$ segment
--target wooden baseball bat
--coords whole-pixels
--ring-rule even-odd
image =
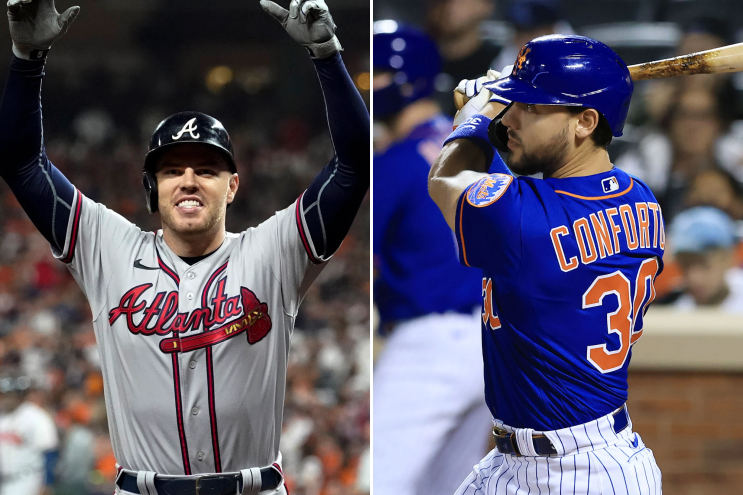
[[[687,75],[722,73],[743,71],[743,42],[714,49],[666,59],[628,66],[632,80],[635,81]],[[460,109],[468,100],[467,96],[455,91],[454,98],[456,108]]]

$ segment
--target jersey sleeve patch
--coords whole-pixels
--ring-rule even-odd
[[[485,207],[497,201],[502,196],[513,181],[513,176],[500,173],[493,173],[479,180],[470,187],[467,193],[467,200],[470,205],[480,208]]]

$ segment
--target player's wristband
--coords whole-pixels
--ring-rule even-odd
[[[49,52],[49,48],[42,50],[23,45],[19,45],[14,42],[12,44],[12,51],[14,55],[18,58],[28,60],[44,60]]]
[[[334,35],[331,39],[325,42],[307,45],[306,48],[313,59],[324,59],[344,50],[336,36]]]
[[[474,144],[484,152],[488,166],[494,158],[495,150],[488,137],[488,129],[491,119],[481,114],[476,114],[461,123],[448,137],[444,143],[445,145],[454,140],[459,139],[466,139]]]

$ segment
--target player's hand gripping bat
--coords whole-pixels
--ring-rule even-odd
[[[633,81],[688,75],[722,73],[743,71],[743,42],[714,49],[646,63],[628,66]],[[463,94],[455,90],[454,97],[456,108],[460,109],[469,99]]]

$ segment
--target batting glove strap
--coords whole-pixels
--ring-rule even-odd
[[[315,59],[322,59],[327,58],[344,50],[336,36],[334,35],[331,39],[325,42],[321,43],[307,45],[306,47],[311,57]]]
[[[18,58],[26,60],[42,60],[46,58],[50,48],[44,49],[38,49],[30,47],[25,45],[21,45],[13,42],[12,47],[12,51],[14,55]]]
[[[495,150],[488,137],[488,129],[491,119],[481,114],[476,114],[461,123],[448,137],[444,143],[445,145],[452,141],[459,139],[465,139],[471,142],[483,151],[488,165],[493,161]]]

